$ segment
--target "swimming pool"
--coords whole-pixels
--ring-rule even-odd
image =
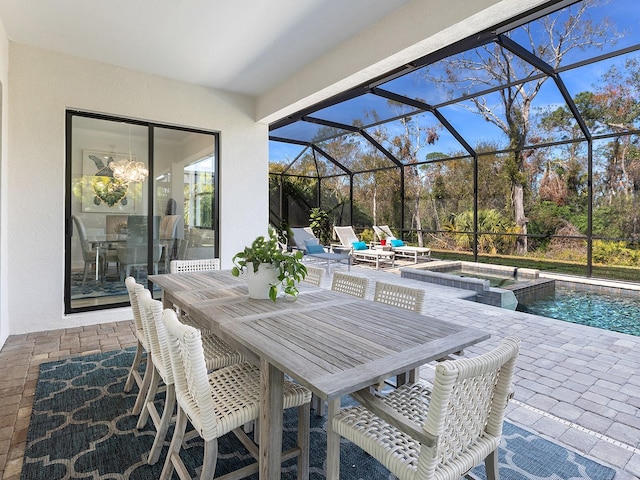
[[[516,310],[556,319],[633,335],[640,336],[640,297],[607,295],[594,292],[569,290],[557,287],[555,297],[537,300],[527,304],[519,304]]]

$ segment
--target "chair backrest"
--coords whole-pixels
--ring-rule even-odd
[[[334,231],[339,240],[341,245],[345,247],[352,247],[352,242],[358,242],[359,240],[358,236],[355,233],[352,226],[334,226]]]
[[[184,238],[183,215],[167,215],[161,219],[159,230],[159,239],[171,239]]]
[[[332,280],[331,290],[344,293],[361,298],[365,298],[366,293],[369,283],[369,278],[338,272],[334,272]]]
[[[174,310],[164,309],[162,317],[165,328],[171,365],[173,371],[175,391],[178,404],[185,411],[194,427],[205,441],[211,440],[217,437],[217,429],[215,419],[215,409],[208,380],[201,334],[199,329],[180,323]]]
[[[377,281],[375,286],[374,301],[391,305],[421,313],[424,301],[425,292],[421,289],[397,285]]]
[[[148,346],[140,312],[140,308],[138,300],[138,290],[144,290],[143,286],[137,283],[134,277],[127,277],[125,280],[125,285],[127,289],[132,310],[133,311],[134,321],[138,339],[143,341],[141,342],[147,351]]]
[[[71,217],[76,229],[79,239],[84,260],[89,261],[95,258],[95,253],[92,249],[87,239],[87,234],[86,229],[83,222],[79,218],[73,215]]]
[[[211,271],[220,269],[220,258],[213,258],[211,259],[183,260],[172,260],[170,263],[170,273],[192,272],[197,271]]]
[[[291,233],[291,237],[289,239],[289,245],[296,248],[301,250],[305,250],[306,246],[305,241],[318,241],[313,232],[311,227],[295,227],[290,229]]]
[[[445,361],[437,364],[431,398],[423,428],[426,432],[439,438],[434,446],[421,445],[418,469],[426,474],[419,478],[432,478],[438,464],[445,458],[448,462],[460,455],[468,455],[471,448],[479,439],[492,441],[496,449],[499,445],[507,402],[511,392],[513,376],[520,343],[518,338],[508,337],[494,350],[476,357]]]
[[[166,385],[172,385],[174,382],[166,336],[166,331],[162,319],[163,306],[161,302],[153,299],[149,290],[145,288],[140,289],[136,287],[142,323],[147,340],[151,353],[154,366],[157,370]]]
[[[392,240],[396,239],[388,225],[374,225],[373,228],[374,232],[378,238],[379,239],[381,239],[381,234],[384,233],[386,239],[388,240]]]
[[[303,281],[310,284],[317,286],[321,286],[325,271],[323,268],[316,267],[307,265],[306,267],[307,273]]]

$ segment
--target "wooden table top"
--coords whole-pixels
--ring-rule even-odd
[[[200,324],[208,327],[226,341],[239,348],[254,361],[265,360],[307,387],[322,398],[330,400],[358,390],[489,338],[485,332],[410,311],[304,284],[300,284],[300,294],[297,300],[282,297],[276,301],[250,299],[243,279],[234,277],[227,271],[155,275],[150,277],[153,283],[163,288],[165,299],[187,312]]]

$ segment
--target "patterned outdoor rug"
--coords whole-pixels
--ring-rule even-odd
[[[21,480],[106,479],[152,480],[159,477],[170,438],[168,434],[160,461],[152,467],[145,463],[147,453],[153,443],[154,431],[150,420],[144,430],[136,430],[137,417],[130,415],[137,389],[125,395],[122,390],[133,356],[133,350],[129,349],[41,364],[21,476]],[[610,480],[615,475],[614,471],[506,422],[500,453],[500,472],[502,480],[541,479],[579,479]],[[371,457],[344,439],[341,450],[341,478],[350,480],[391,479],[396,478]],[[253,461],[251,457],[231,433],[220,441],[216,477]],[[311,413],[311,480],[325,478],[323,465],[326,454],[325,418]],[[184,452],[184,459],[194,478],[199,473],[198,467],[202,461],[202,444],[194,440]],[[297,411],[285,415],[285,449],[295,444]],[[282,478],[295,478],[295,459],[284,464]],[[473,470],[477,476],[484,479],[484,467]]]

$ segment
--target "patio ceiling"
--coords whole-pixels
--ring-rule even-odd
[[[640,50],[640,37],[637,32],[637,18],[631,23],[626,0],[615,0],[588,7],[591,18],[608,18],[613,25],[634,27],[616,42],[576,49],[555,65],[534,53],[545,47],[543,37],[537,38],[529,33],[544,30],[544,21],[549,21],[561,9],[573,14],[583,3],[572,0],[538,8],[508,22],[479,33],[410,63],[403,67],[271,124],[270,133],[272,161],[287,164],[284,173],[310,149],[316,161],[321,158],[329,167],[323,175],[352,174],[348,163],[329,155],[323,145],[338,137],[349,135],[358,142],[369,142],[388,162],[389,168],[401,166],[404,160],[393,155],[391,145],[375,140],[375,130],[381,126],[393,130],[404,118],[411,117],[439,132],[437,142],[426,144],[421,154],[426,162],[444,158],[477,155],[476,149],[488,136],[499,153],[511,150],[508,136],[498,128],[481,119],[467,108],[473,99],[487,105],[497,105],[500,97],[513,87],[526,87],[546,77],[543,95],[537,95],[531,106],[532,110],[564,105],[571,114],[571,135],[556,133],[556,137],[530,135],[523,149],[587,140],[612,134],[613,128],[601,125],[588,127],[579,106],[574,102],[575,96],[586,89],[584,79],[599,76],[611,66],[611,60],[630,57]],[[524,66],[508,72],[506,81],[485,71],[473,71],[473,80],[452,84],[443,80],[452,58],[477,58],[479,63],[490,55],[518,58]],[[632,125],[630,131],[636,131],[640,125]],[[611,8],[616,3],[626,8]],[[443,154],[443,145],[447,145],[447,153]],[[505,115],[497,109],[496,116]]]

